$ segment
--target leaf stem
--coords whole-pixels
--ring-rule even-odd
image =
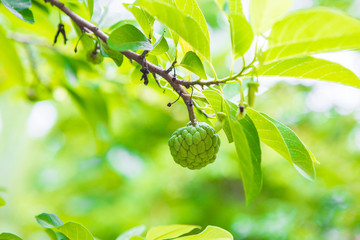
[[[210,66],[214,76],[214,80],[217,80],[218,79],[217,76],[215,69],[210,61],[209,62],[209,66]]]

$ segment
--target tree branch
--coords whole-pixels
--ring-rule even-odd
[[[186,105],[188,110],[190,120],[192,125],[196,125],[196,122],[192,99],[190,95],[187,91],[182,85],[178,83],[179,79],[174,79],[174,76],[170,75],[167,71],[149,62],[147,62],[148,69],[151,73],[156,74],[164,78],[181,97]],[[103,42],[107,43],[108,35],[103,32],[96,26],[78,15],[65,6],[63,3],[57,0],[44,0],[50,3],[58,8],[67,15],[82,29],[88,32],[91,32],[101,39]],[[131,51],[122,51],[121,53],[129,59],[135,61],[141,65],[143,65],[143,57],[140,55],[135,53]]]

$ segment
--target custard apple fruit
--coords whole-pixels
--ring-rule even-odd
[[[215,132],[214,128],[209,125],[205,123],[197,123],[195,127],[191,125],[186,126],[178,129],[173,133],[168,142],[170,148],[171,154],[176,162],[182,166],[191,169],[200,169],[205,166],[215,161],[219,148],[220,144],[220,140],[219,136]]]
[[[103,62],[103,58],[104,58],[101,54],[100,52],[96,51],[88,51],[87,54],[87,60],[92,63],[95,64],[99,64]]]

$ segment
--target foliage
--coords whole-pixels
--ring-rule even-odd
[[[294,131],[281,122],[293,123],[275,113],[279,102],[270,107],[261,109],[259,103],[252,108],[255,92],[246,86],[258,86],[260,78],[296,79],[302,83],[309,79],[325,81],[360,88],[360,81],[355,72],[338,63],[320,58],[319,54],[347,50],[355,51],[359,48],[360,20],[340,10],[326,7],[318,7],[289,11],[292,1],[253,0],[250,4],[250,14],[248,18],[240,0],[218,1],[212,5],[208,1],[142,0],[122,5],[130,18],[116,18],[111,15],[112,10],[102,1],[76,1],[64,2],[69,11],[63,9],[57,0],[49,0],[47,5],[41,1],[2,1],[0,8],[0,45],[5,47],[0,57],[0,90],[5,99],[20,96],[34,102],[34,107],[47,101],[55,104],[58,114],[57,133],[54,129],[53,138],[58,140],[65,136],[60,149],[65,145],[73,144],[79,148],[63,152],[61,158],[81,156],[82,159],[93,159],[94,166],[87,166],[83,173],[96,184],[96,166],[101,166],[103,173],[110,174],[109,179],[122,182],[114,172],[122,170],[116,161],[109,160],[118,143],[134,150],[144,145],[144,152],[152,152],[154,159],[157,144],[161,145],[175,128],[185,125],[184,110],[180,104],[174,105],[173,98],[178,96],[184,100],[191,122],[202,121],[223,130],[220,135],[230,143],[223,148],[228,159],[237,159],[236,167],[229,162],[229,174],[235,178],[241,177],[247,204],[253,203],[270,178],[263,161],[271,158],[265,145],[269,146],[290,163],[306,179],[315,180],[315,165],[323,156],[314,155],[308,146],[313,146],[309,136],[301,132],[297,125],[293,125]],[[51,239],[78,239],[78,233],[84,234],[79,239],[95,239],[84,226],[73,222],[63,223],[55,215],[43,214],[36,217]],[[172,225],[163,235],[169,238],[188,239],[206,239],[207,234],[215,234],[220,239],[230,239],[230,234],[219,228],[210,226],[201,233],[180,237],[195,226]],[[225,29],[224,42],[220,53],[211,45],[215,28]],[[75,54],[72,47],[60,45],[52,46],[55,33],[60,38],[69,39],[71,46],[76,46]],[[307,118],[310,127],[304,124],[310,133],[317,125]],[[140,136],[146,131],[152,135],[152,142]],[[146,90],[135,84],[144,79],[144,84],[150,86]],[[148,234],[160,230],[149,229],[146,239],[159,239]],[[162,107],[164,102],[170,102],[171,112]],[[179,235],[165,235],[178,227]],[[327,1],[318,1],[318,5],[333,6]],[[76,187],[81,189],[81,178],[71,175],[80,184]],[[161,161],[171,156],[159,154]],[[82,16],[81,21],[68,12]],[[58,9],[63,12],[58,23]],[[345,11],[350,2],[340,8]],[[270,189],[265,188],[264,195],[269,194]],[[0,207],[6,202],[0,197]],[[306,136],[306,141],[300,140],[300,136]],[[288,179],[282,175],[280,182]],[[152,171],[161,171],[153,166]],[[274,96],[267,96],[270,102]],[[302,186],[292,186],[298,190]],[[146,184],[142,187],[155,187]],[[167,163],[156,162],[162,166]],[[107,191],[100,188],[106,196]],[[125,151],[128,156],[136,157]],[[232,175],[232,171],[241,173]],[[293,97],[279,92],[289,98]]]
[[[143,226],[137,226],[123,233],[115,239],[118,240],[148,240],[174,239],[200,240],[205,239],[234,240],[231,234],[225,230],[214,226],[209,226],[200,233],[189,235],[189,233],[196,229],[200,228],[199,226],[175,224],[177,225],[173,225],[159,226],[149,229],[145,236],[142,236],[146,228]],[[63,223],[55,214],[43,213],[35,217],[40,225],[44,228],[51,240],[94,240],[94,238],[90,232],[86,228],[80,224],[72,222]],[[0,233],[0,239],[15,240],[21,240],[22,238],[10,233]]]

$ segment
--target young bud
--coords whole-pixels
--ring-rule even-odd
[[[242,120],[240,119],[244,118],[245,114],[246,114],[245,107],[246,106],[240,105],[238,108],[236,115],[237,120]]]

